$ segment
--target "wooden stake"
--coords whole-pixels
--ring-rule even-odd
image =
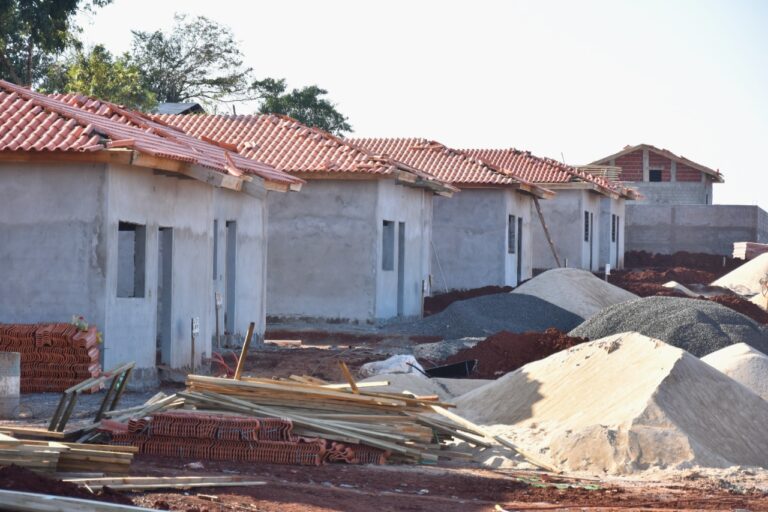
[[[359,390],[353,377],[349,369],[344,361],[339,360],[338,363],[345,378],[348,382],[351,389],[354,394],[359,394]]]
[[[244,343],[241,352],[236,369],[234,377],[235,380],[241,380],[242,369],[243,370],[249,348],[253,335],[255,328],[255,323],[251,322],[249,325]]]
[[[544,231],[547,240],[551,250],[556,263],[558,267],[562,266],[556,249],[548,229],[543,215],[539,204],[538,197],[533,196],[533,200],[538,214],[539,219]]]

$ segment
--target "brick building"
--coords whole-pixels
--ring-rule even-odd
[[[618,179],[627,182],[640,191],[644,198],[637,203],[654,204],[713,204],[713,183],[723,183],[723,176],[718,170],[714,170],[664,149],[660,149],[646,143],[633,146],[626,146],[622,151],[595,161],[592,165],[614,166],[620,168]]]

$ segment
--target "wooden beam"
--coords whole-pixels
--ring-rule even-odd
[[[236,369],[234,377],[235,380],[240,380],[247,356],[247,355],[255,329],[255,323],[251,322],[249,325],[244,343],[241,352]]]
[[[348,382],[351,389],[354,394],[359,394],[359,390],[351,373],[348,367],[344,361],[339,360],[338,363],[345,378]]]
[[[85,152],[56,152],[46,151],[42,152],[26,151],[0,151],[0,162],[37,163],[105,163],[124,164],[129,165],[134,151],[122,149],[115,149],[113,150],[104,150]]]
[[[130,512],[154,512],[153,509],[117,504],[106,502],[33,493],[4,490],[0,490],[0,501],[5,509],[27,512],[119,512],[123,511]]]
[[[549,245],[556,263],[558,267],[562,266],[555,246],[550,233],[547,226],[537,197],[534,195],[533,199],[538,216],[546,237],[547,241]]]

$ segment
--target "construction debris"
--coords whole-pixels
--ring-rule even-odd
[[[696,465],[721,468],[736,465],[768,467],[768,435],[764,427],[768,419],[768,402],[702,361],[679,349],[636,333],[624,333],[577,346],[526,366],[457,399],[458,413],[496,434],[503,434],[531,452],[540,454],[553,465],[565,470],[616,473],[631,473],[652,468],[678,468]]]
[[[647,297],[626,302],[607,308],[569,333],[572,336],[585,337],[593,340],[625,332],[633,331],[662,341],[687,351],[698,358],[736,343],[744,342],[763,352],[768,351],[768,335],[765,328],[749,318],[724,306],[709,301],[685,298],[669,297]]]
[[[43,392],[59,392],[77,384],[86,379],[98,376],[101,370],[99,363],[99,341],[97,329],[93,326],[82,328],[70,323],[40,323],[36,324],[0,324],[0,351],[21,353],[21,378],[20,385],[22,393]],[[83,391],[89,392],[99,390],[95,387]]]
[[[745,260],[751,260],[762,254],[768,252],[768,244],[753,242],[735,242],[733,245],[733,252],[732,254],[733,258]]]
[[[558,268],[544,272],[516,288],[512,293],[524,294],[544,300],[578,316],[587,319],[606,307],[630,300],[638,298],[635,294],[613,285],[597,277],[589,271],[571,268]]]

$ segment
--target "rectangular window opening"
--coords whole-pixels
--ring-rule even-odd
[[[612,214],[612,223],[611,240],[612,242],[616,242],[617,225],[618,216],[614,214]]]
[[[216,218],[213,222],[213,280],[217,280],[218,268],[218,221]]]
[[[395,248],[395,222],[393,221],[383,220],[382,241],[382,270],[389,271],[394,270]]]
[[[656,169],[653,169],[649,170],[649,181],[652,182],[661,182],[662,180],[662,170]]]
[[[124,298],[141,298],[145,296],[146,253],[146,226],[125,222],[119,222],[118,229],[118,256],[117,279],[117,297]]]
[[[516,219],[515,215],[508,215],[508,254],[516,254]]]
[[[589,242],[590,223],[590,219],[589,212],[585,210],[584,215],[584,240],[585,242]]]

